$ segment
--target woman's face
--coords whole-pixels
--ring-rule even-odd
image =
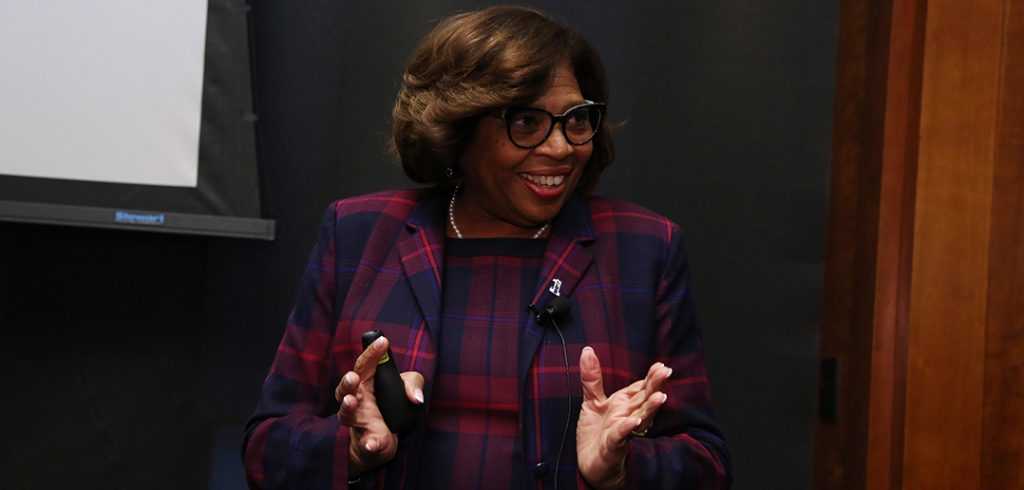
[[[516,146],[508,139],[504,119],[486,116],[478,120],[473,138],[459,160],[459,166],[463,176],[463,191],[456,202],[456,220],[463,234],[472,237],[528,237],[533,235],[540,226],[554,218],[577,185],[593,150],[593,142],[578,146],[571,145],[566,141],[560,124],[556,125],[545,142],[533,149],[524,149]],[[585,101],[568,61],[564,61],[553,71],[549,87],[544,94],[530,105],[557,115]]]

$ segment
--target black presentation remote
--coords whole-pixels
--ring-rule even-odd
[[[378,407],[386,424],[393,433],[400,434],[406,434],[412,429],[414,424],[415,406],[408,399],[405,393],[404,385],[389,348],[379,360],[374,379],[374,391]],[[362,342],[364,350],[379,337],[384,336],[380,330],[376,329],[363,333]]]

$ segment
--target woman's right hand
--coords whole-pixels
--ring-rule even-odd
[[[385,423],[376,402],[373,379],[379,360],[388,349],[387,338],[380,337],[364,350],[357,359],[352,370],[344,374],[335,391],[335,398],[340,404],[338,415],[339,421],[350,429],[349,462],[349,475],[357,476],[385,464],[394,457],[398,445],[397,435],[391,432]],[[406,394],[411,402],[418,405],[424,403],[422,388],[424,384],[424,377],[419,372],[410,371],[401,374],[405,387]]]

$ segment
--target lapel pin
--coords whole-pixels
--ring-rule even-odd
[[[552,284],[548,291],[557,296],[560,296],[561,284],[562,286],[562,281],[556,278],[552,280]]]

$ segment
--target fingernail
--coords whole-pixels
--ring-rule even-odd
[[[636,421],[636,427],[639,427],[643,422],[644,421],[640,418],[637,418]]]
[[[344,382],[349,385],[351,385],[353,382],[352,377],[350,373],[346,373],[343,378]]]
[[[384,337],[382,336],[383,337],[378,337],[374,342],[375,345],[379,347],[383,345],[384,343]]]
[[[671,377],[672,373],[673,373],[673,369],[671,368],[669,368],[669,371],[667,376],[666,377],[666,378]]]
[[[662,392],[660,397],[661,398],[659,403],[664,404],[667,400],[668,396],[667,394]]]
[[[416,401],[421,404],[424,403],[424,396],[422,390],[419,388],[414,388],[413,392],[413,396]]]
[[[376,449],[376,445],[377,447],[376,441],[372,440],[370,440],[364,445],[365,449],[369,452],[374,452]]]

